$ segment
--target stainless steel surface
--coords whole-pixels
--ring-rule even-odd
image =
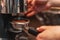
[[[9,8],[10,4],[9,0],[6,0],[7,5],[6,3],[7,7],[7,13],[9,13]]]
[[[10,0],[10,4],[9,13],[12,13],[13,11],[13,0]]]
[[[19,2],[18,2],[19,0],[14,0],[14,4],[12,3],[13,2],[13,0],[5,0],[6,1],[6,4],[5,7],[7,8],[5,10],[6,10],[6,12],[3,12],[7,14],[7,13],[14,13],[15,14],[15,13],[20,13],[20,5],[17,5],[17,2],[19,4]],[[23,10],[26,11],[26,8],[25,8],[27,4],[25,4],[27,2],[24,0],[23,4],[24,3]],[[32,35],[29,34],[31,37]],[[16,11],[19,10],[19,12]],[[12,9],[12,8],[14,8]],[[2,10],[2,11],[4,11]],[[33,24],[35,26],[35,25]],[[13,6],[13,7],[12,6]],[[21,6],[22,7],[22,6]],[[18,8],[19,7],[19,8]],[[18,9],[17,8],[18,8]],[[14,10],[13,9],[14,9]],[[12,10],[13,10],[13,11]],[[26,25],[25,25],[26,26]],[[30,26],[31,26],[31,25]]]
[[[26,0],[3,0],[4,7],[2,8],[1,13],[15,13],[13,14],[18,13],[20,13],[22,10],[23,12],[26,11],[27,7],[26,9],[27,4]],[[22,12],[22,14],[23,14],[23,13]]]
[[[19,0],[18,0],[18,4],[17,13],[20,13],[20,5],[19,2],[20,4]]]
[[[17,13],[18,1],[19,0],[14,0],[13,12],[13,13]]]
[[[13,20],[11,23],[13,28],[19,30],[14,32],[18,32],[24,30],[25,27],[30,27],[28,25],[30,21],[27,19],[23,19],[25,20],[15,20],[17,21]]]
[[[27,11],[27,0],[24,0],[24,12]]]

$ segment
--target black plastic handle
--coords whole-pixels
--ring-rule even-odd
[[[33,34],[31,35],[37,36],[40,32],[39,33],[36,29],[32,28],[29,28],[28,33]]]

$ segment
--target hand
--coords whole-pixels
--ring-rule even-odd
[[[29,18],[29,16],[33,16],[35,14],[39,12],[47,9],[51,7],[49,6],[51,6],[49,2],[46,1],[48,0],[27,0],[28,4],[27,2],[28,6],[27,10],[28,9],[25,13],[27,17],[28,16]]]
[[[40,32],[43,32],[39,34],[38,35],[36,38],[38,40],[60,40],[60,26],[43,26],[36,29]]]

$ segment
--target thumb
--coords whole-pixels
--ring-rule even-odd
[[[37,31],[41,32],[49,28],[47,27],[49,26],[40,26],[42,27],[38,27],[37,30]]]

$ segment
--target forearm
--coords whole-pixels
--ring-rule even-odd
[[[59,8],[60,6],[60,0],[49,0],[49,1],[52,5],[54,7],[58,6]]]

